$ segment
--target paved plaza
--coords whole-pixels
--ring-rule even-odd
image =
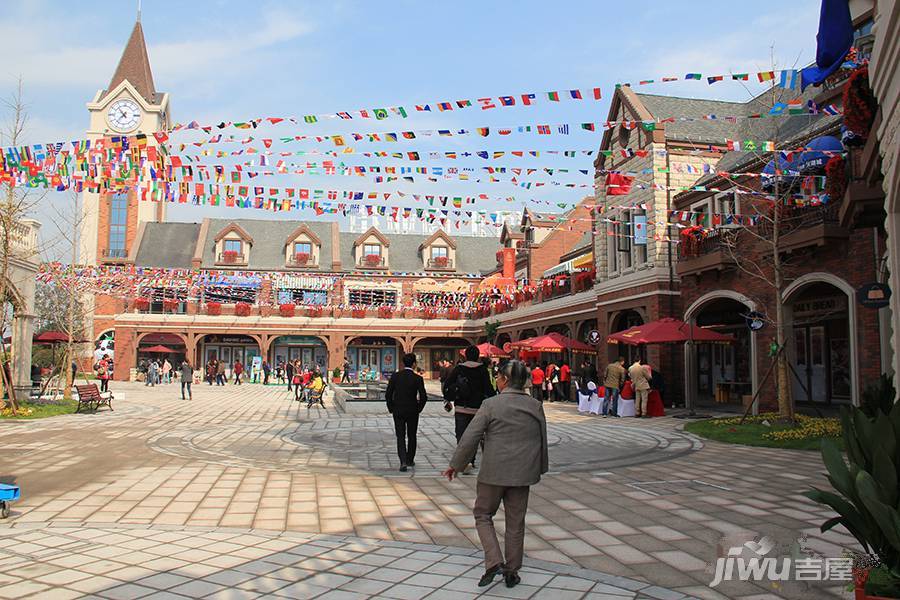
[[[827,486],[817,453],[734,446],[700,440],[679,430],[684,421],[669,417],[649,420],[609,419],[579,415],[573,405],[546,405],[552,471],[532,490],[527,521],[526,562],[520,587],[475,587],[482,570],[472,514],[475,475],[450,483],[440,477],[454,446],[453,419],[434,402],[422,417],[415,470],[398,473],[391,421],[379,402],[369,414],[338,412],[330,401],[324,409],[299,407],[283,387],[198,385],[192,402],[181,401],[177,387],[114,383],[115,411],[0,424],[0,478],[21,485],[23,497],[0,527],[0,597],[207,598],[425,598],[511,597],[516,598],[712,598],[849,597],[840,587],[807,589],[797,582],[781,588],[765,582],[725,582],[711,590],[712,563],[728,549],[765,533],[786,547],[795,542],[834,558],[853,540],[837,531],[821,536],[817,528],[830,514],[800,495],[812,485]]]

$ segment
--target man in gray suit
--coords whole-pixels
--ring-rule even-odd
[[[523,390],[531,374],[523,362],[512,360],[502,366],[496,380],[499,394],[484,401],[460,440],[449,467],[443,474],[450,481],[465,468],[480,440],[484,440],[482,464],[478,475],[476,500],[473,510],[478,534],[485,553],[485,573],[478,585],[483,587],[489,585],[497,574],[503,572],[507,587],[512,587],[521,582],[517,572],[521,568],[524,551],[524,528],[530,486],[538,483],[542,474],[548,471],[548,453],[546,421],[541,403]],[[492,520],[502,500],[506,515],[505,564]]]

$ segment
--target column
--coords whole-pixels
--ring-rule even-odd
[[[31,388],[31,380],[30,376],[34,322],[34,314],[14,314],[12,325],[12,361],[10,372],[17,400],[27,399]]]

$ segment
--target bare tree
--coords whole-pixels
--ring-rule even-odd
[[[0,200],[0,301],[5,303],[8,298],[18,296],[18,291],[10,278],[10,262],[12,258],[29,259],[33,256],[22,256],[22,250],[16,243],[21,220],[26,217],[32,207],[44,197],[45,193],[35,193],[31,190],[16,187],[13,182],[8,182]],[[23,141],[28,119],[28,113],[23,94],[23,81],[21,77],[17,81],[16,89],[11,96],[2,100],[2,105],[10,114],[9,120],[0,130],[0,146],[19,146]],[[13,410],[16,410],[11,378],[6,375],[6,367],[13,362],[5,344],[0,344],[2,350],[1,355],[3,384],[8,387]],[[5,309],[0,312],[0,331],[5,332],[9,329],[10,323],[9,313]]]

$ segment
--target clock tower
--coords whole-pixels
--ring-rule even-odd
[[[170,123],[168,94],[156,91],[141,23],[138,17],[110,83],[106,89],[98,91],[92,101],[86,103],[91,118],[87,136],[91,141],[110,136],[146,134],[148,145],[157,145],[153,133],[167,130]],[[133,261],[132,250],[135,239],[142,224],[147,222],[164,221],[164,202],[141,201],[138,193],[132,190],[126,193],[84,192],[82,204],[82,225],[80,251],[82,264],[125,264]]]

